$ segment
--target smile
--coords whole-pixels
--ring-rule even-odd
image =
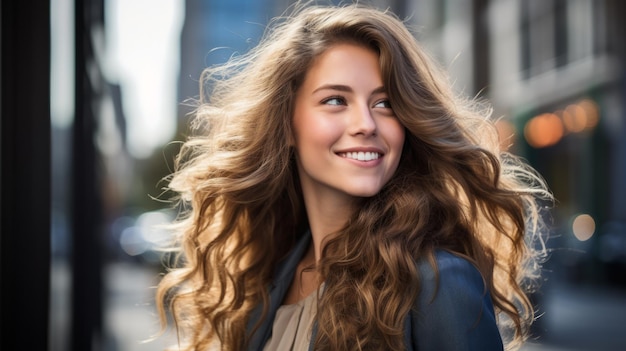
[[[342,153],[339,153],[339,156],[345,158],[352,159],[360,161],[369,161],[378,159],[381,155],[377,152],[346,152]]]

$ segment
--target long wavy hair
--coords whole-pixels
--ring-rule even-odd
[[[308,226],[291,143],[294,97],[314,59],[330,47],[340,43],[353,43],[372,49],[378,54],[381,73],[395,114],[407,132],[400,165],[392,178],[376,196],[362,199],[345,226],[324,245],[322,259],[315,267],[326,285],[318,301],[316,350],[380,349],[403,350],[403,322],[421,288],[416,260],[426,258],[435,266],[434,250],[444,249],[470,260],[481,272],[499,317],[506,345],[512,349],[525,340],[534,312],[526,290],[538,271],[542,251],[534,245],[542,230],[539,198],[551,198],[541,178],[523,162],[499,149],[499,140],[488,108],[482,103],[455,95],[445,73],[424,51],[401,20],[390,13],[356,4],[337,7],[303,6],[290,15],[276,20],[259,45],[247,54],[232,58],[228,63],[204,70],[200,98],[193,125],[196,134],[183,144],[169,187],[178,194],[180,216],[175,225],[177,236],[174,245],[182,250],[182,263],[164,276],[157,289],[157,302],[163,328],[167,328],[167,312],[170,308],[184,349],[203,350],[214,344],[224,350],[246,349],[248,317],[257,304],[268,305],[268,286],[277,263],[283,259]]]

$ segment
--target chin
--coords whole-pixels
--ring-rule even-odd
[[[376,187],[378,188],[372,188],[368,189],[366,188],[358,189],[354,189],[353,191],[347,192],[351,195],[357,197],[361,197],[365,198],[374,196],[378,194],[380,192],[381,188]]]

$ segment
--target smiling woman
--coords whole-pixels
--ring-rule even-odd
[[[375,51],[367,47],[350,44],[338,44],[329,48],[317,58],[308,70],[303,83],[296,93],[293,120],[294,147],[296,164],[306,211],[313,239],[311,250],[319,262],[324,240],[328,234],[338,232],[351,215],[360,198],[376,195],[393,175],[398,167],[404,141],[404,128],[394,114],[383,86],[378,57]],[[292,301],[291,295],[300,296],[301,292],[292,289],[286,301]]]
[[[540,254],[529,246],[542,230],[536,198],[551,198],[541,179],[526,165],[500,150],[496,130],[486,113],[476,109],[475,103],[454,95],[444,73],[429,58],[400,20],[390,13],[357,5],[338,7],[305,7],[275,22],[267,37],[251,52],[205,72],[205,86],[195,119],[196,134],[185,143],[169,186],[180,195],[182,213],[175,225],[178,234],[173,246],[182,252],[184,265],[171,271],[160,283],[157,297],[164,326],[167,320],[165,305],[169,304],[186,349],[203,350],[212,346],[227,350],[497,350],[521,345],[534,315],[523,284],[534,276]]]

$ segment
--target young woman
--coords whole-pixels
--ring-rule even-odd
[[[550,197],[542,181],[528,166],[499,150],[497,133],[488,115],[474,103],[454,95],[444,73],[432,62],[400,20],[389,13],[356,5],[340,7],[306,7],[277,23],[255,50],[222,66],[208,69],[194,126],[198,133],[184,144],[170,187],[180,194],[182,213],[176,227],[184,264],[168,273],[160,284],[157,297],[163,326],[167,325],[166,306],[170,306],[183,350],[497,350],[519,346],[525,339],[534,312],[524,289],[536,271],[539,253],[531,245],[541,229],[537,199]]]

